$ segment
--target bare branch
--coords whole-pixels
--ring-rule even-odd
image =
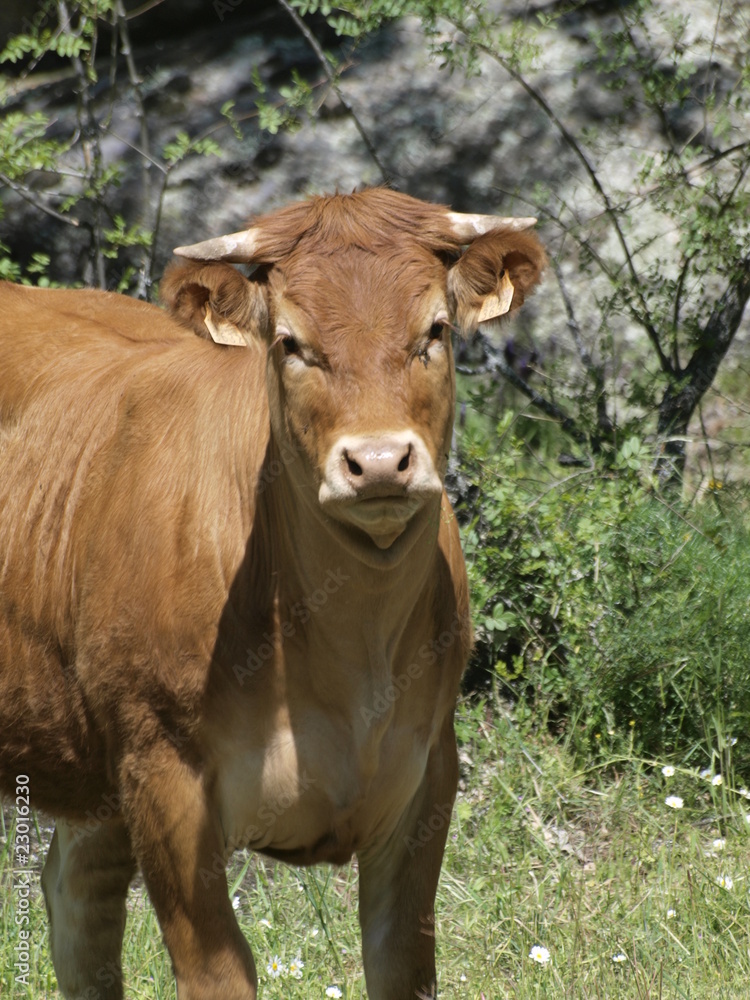
[[[125,58],[130,82],[135,100],[135,114],[139,121],[140,145],[142,160],[141,217],[144,221],[150,209],[151,195],[151,172],[152,158],[150,152],[150,140],[146,115],[142,92],[142,80],[137,71],[132,50],[123,0],[116,0],[113,12],[117,32],[120,38],[120,50]],[[140,267],[136,297],[143,299],[147,298],[152,279],[151,274],[151,265],[153,261],[153,254],[144,250]]]
[[[562,272],[557,261],[553,259],[551,266],[555,272],[568,319],[568,325],[583,365],[593,381],[597,416],[597,424],[600,434],[605,437],[610,435],[614,428],[607,412],[607,400],[606,396],[604,366],[595,362],[584,342],[581,332]],[[593,447],[598,450],[596,441]]]
[[[101,177],[102,167],[102,155],[99,140],[99,127],[94,110],[89,80],[86,68],[79,56],[72,56],[71,60],[79,83],[77,114],[83,152],[86,178],[95,185]],[[94,269],[97,283],[100,288],[106,288],[106,277],[104,259],[101,244],[101,227],[100,223],[102,208],[101,200],[98,196],[93,199],[94,207],[94,218],[90,227],[92,242],[90,253],[91,263]],[[73,31],[71,16],[68,10],[66,0],[57,0],[58,15],[61,28]]]
[[[698,344],[680,378],[667,387],[659,407],[657,433],[665,442],[658,469],[660,477],[666,486],[680,480],[685,461],[684,437],[690,418],[707,390],[711,385],[740,325],[750,294],[750,257],[747,257],[715,306],[699,337]]]
[[[378,153],[370,137],[352,106],[341,89],[338,82],[338,75],[334,72],[329,60],[319,43],[306,24],[293,7],[285,0],[276,0],[294,22],[307,41],[321,65],[331,86],[340,102],[353,121],[371,157],[378,168],[385,183],[391,183],[391,176],[381,161]]]
[[[626,239],[619,221],[618,214],[602,184],[596,171],[580,145],[540,92],[533,87],[502,55],[485,43],[477,42],[477,48],[494,60],[508,73],[542,110],[558,131],[565,142],[581,163],[602,203],[606,214],[614,229],[623,252],[628,272],[640,306],[639,311],[628,302],[629,311],[648,335],[663,371],[671,373],[670,359],[663,353],[658,332],[649,319],[649,311],[638,274]],[[458,30],[464,30],[460,22],[450,20]]]
[[[150,10],[167,1],[165,0],[147,0],[144,3],[134,10],[126,13],[127,20],[132,20],[140,16]]]
[[[44,202],[39,199],[27,188],[18,184],[2,173],[0,173],[0,182],[10,188],[31,205],[46,214],[59,221],[77,228],[80,224],[79,220],[73,217],[64,215],[47,206]]]
[[[491,343],[486,335],[479,330],[476,335],[477,342],[482,346],[483,358],[482,363],[477,368],[457,365],[457,371],[464,374],[474,375],[484,372],[494,375],[499,375],[510,383],[531,401],[532,405],[558,423],[567,434],[580,445],[587,446],[589,442],[588,435],[578,428],[574,420],[553,402],[540,394],[511,368],[499,352]]]

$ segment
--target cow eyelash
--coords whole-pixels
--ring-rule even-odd
[[[423,342],[422,346],[415,351],[415,355],[426,367],[429,361],[429,348],[434,343],[442,341],[444,332],[449,325],[447,320],[437,320],[431,326],[426,336],[426,342]]]
[[[275,346],[280,343],[286,356],[295,356],[301,354],[301,347],[298,341],[288,332],[278,333],[271,346]]]

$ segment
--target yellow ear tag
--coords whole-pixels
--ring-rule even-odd
[[[476,322],[480,323],[498,318],[510,311],[514,292],[514,287],[506,270],[500,282],[498,292],[487,296],[484,300]]]
[[[247,343],[240,329],[234,324],[213,312],[208,301],[205,306],[205,312],[204,323],[212,339],[215,343],[224,345],[246,347]]]

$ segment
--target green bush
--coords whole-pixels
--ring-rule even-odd
[[[750,728],[750,523],[742,493],[714,482],[692,505],[667,502],[651,486],[649,453],[637,439],[629,438],[605,464],[575,471],[556,482],[530,476],[523,446],[501,427],[502,451],[493,457],[476,441],[466,449],[465,466],[482,504],[460,506],[473,600],[478,659],[490,668],[501,693],[514,699],[518,715],[530,714],[562,729],[572,743],[585,753],[608,735],[628,730],[642,751],[656,756],[699,747],[721,749]]]

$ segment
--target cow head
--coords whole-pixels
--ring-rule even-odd
[[[168,271],[162,286],[162,295],[175,314],[200,334],[230,344],[261,336],[268,345],[268,389],[273,433],[279,446],[294,449],[303,460],[288,467],[302,497],[344,530],[365,534],[381,549],[389,549],[423,508],[439,503],[451,436],[455,398],[451,331],[472,332],[478,324],[518,307],[539,276],[545,256],[536,238],[524,232],[535,220],[461,215],[383,188],[343,196],[339,195],[296,204],[259,220],[249,229],[174,251],[191,260]],[[229,262],[256,266],[248,279],[229,266]]]

